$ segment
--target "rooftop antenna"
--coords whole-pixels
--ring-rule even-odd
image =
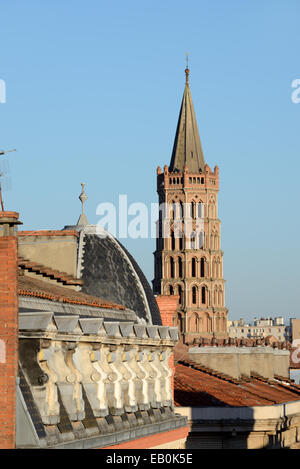
[[[0,174],[0,199],[1,209],[4,213],[4,205],[3,201],[2,192],[3,185],[1,181],[1,177],[2,179],[8,172],[8,161],[3,160],[1,161]],[[16,151],[16,149],[11,149],[13,150],[0,150],[0,156],[3,156],[8,153]]]

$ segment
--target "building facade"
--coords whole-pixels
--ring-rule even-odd
[[[280,342],[291,341],[291,324],[287,326],[284,322],[284,318],[280,317],[274,318],[262,318],[260,319],[254,318],[253,325],[245,322],[241,319],[233,321],[228,321],[228,333],[229,337],[234,338],[242,339],[243,338],[262,338],[271,337],[275,339]]]
[[[177,329],[171,325],[178,297],[154,297],[152,290],[136,261],[112,235],[97,236],[97,226],[89,225],[81,216],[77,225],[58,230],[17,231],[19,213],[0,211],[0,287],[0,449],[43,448],[86,449],[95,448],[118,449],[183,448],[189,429],[186,418],[175,414],[173,402],[174,363],[173,351],[178,339]]]
[[[157,172],[157,190],[160,207],[158,225],[157,245],[154,253],[155,263],[155,277],[153,281],[154,294],[179,295],[179,305],[173,325],[178,326],[181,336],[186,342],[198,337],[225,337],[227,333],[227,310],[225,306],[225,282],[223,278],[223,253],[220,246],[220,221],[218,214],[219,170],[217,166],[213,170],[205,163],[189,85],[189,69],[185,68],[186,82],[179,116],[171,161],[169,166],[165,165],[163,172],[159,166]]]

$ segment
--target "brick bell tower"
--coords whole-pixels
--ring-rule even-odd
[[[223,277],[223,253],[220,248],[220,223],[217,210],[217,201],[219,186],[219,170],[216,165],[213,172],[205,162],[189,85],[189,71],[188,66],[185,70],[186,80],[170,165],[165,165],[162,173],[161,167],[157,167],[157,190],[160,207],[157,234],[156,249],[154,253],[155,263],[155,277],[153,281],[154,295],[179,295],[178,307],[172,322],[178,328],[184,342],[192,342],[195,338],[206,337],[227,338],[227,309],[225,305],[225,281]]]

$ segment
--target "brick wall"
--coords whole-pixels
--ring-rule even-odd
[[[156,297],[157,304],[160,312],[163,327],[164,326],[174,327],[173,321],[174,316],[175,318],[175,312],[178,306],[179,296],[175,295],[169,296],[171,295],[160,295]],[[174,355],[172,354],[169,360],[169,365],[172,370],[172,380],[171,384],[173,392],[173,399],[174,397],[174,375],[175,371],[174,360]]]
[[[16,384],[18,357],[18,307],[17,284],[17,245],[16,226],[18,223],[18,214],[15,212],[0,212],[0,449],[9,449],[15,447],[15,418]]]

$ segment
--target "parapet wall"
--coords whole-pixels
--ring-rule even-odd
[[[254,373],[268,379],[273,379],[276,375],[289,378],[289,350],[284,350],[274,349],[270,347],[202,347],[194,347],[189,350],[190,359],[197,363],[208,367],[212,369],[231,376],[236,379],[240,379],[242,375],[250,377]]]

